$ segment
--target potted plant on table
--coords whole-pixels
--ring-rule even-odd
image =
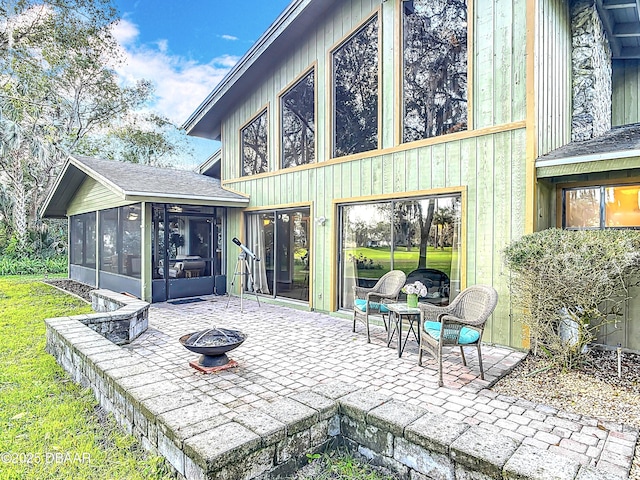
[[[423,283],[419,281],[414,282],[406,285],[402,288],[402,292],[407,294],[407,305],[414,308],[418,306],[418,296],[424,297],[427,295],[428,291],[427,287]]]

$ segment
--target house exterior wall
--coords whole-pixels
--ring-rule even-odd
[[[222,182],[228,188],[251,195],[250,210],[310,205],[312,218],[323,216],[329,219],[323,227],[313,222],[310,308],[326,311],[336,310],[337,246],[339,227],[336,222],[337,205],[345,201],[397,198],[419,193],[462,192],[464,241],[463,286],[479,283],[494,284],[502,298],[484,336],[485,341],[521,347],[523,343],[521,328],[511,317],[507,277],[500,252],[509,242],[525,233],[526,161],[526,27],[526,0],[480,0],[469,5],[469,94],[471,126],[470,130],[406,144],[398,144],[401,117],[399,61],[400,1],[355,0],[338,3],[305,39],[281,54],[279,62],[274,64],[270,75],[256,81],[254,90],[247,92],[246,100],[229,113],[222,125]],[[375,12],[379,12],[381,45],[380,64],[380,149],[346,157],[330,159],[330,51]],[[311,66],[316,68],[316,163],[280,170],[278,159],[279,130],[278,95]],[[240,128],[264,108],[268,108],[269,172],[240,178]],[[229,237],[245,237],[244,213],[229,215]],[[231,255],[226,271],[233,271]]]
[[[543,155],[571,141],[572,92],[571,75],[572,39],[571,22],[569,4],[566,0],[540,0],[537,13],[536,44],[536,80],[537,84],[536,93],[537,116],[536,120],[537,128],[537,155]]]
[[[127,201],[120,198],[103,185],[88,176],[78,189],[69,205],[67,211],[68,216],[111,208],[123,206],[132,204],[137,202]]]
[[[640,60],[617,60],[613,62],[612,97],[612,126],[618,126],[640,122]]]

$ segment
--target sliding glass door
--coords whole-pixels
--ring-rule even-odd
[[[438,304],[446,304],[458,294],[460,287],[460,195],[390,200],[377,202],[346,204],[339,207],[340,226],[339,307],[347,309],[353,308],[353,285],[372,287],[380,277],[391,270],[402,270],[408,275],[408,281],[419,280],[429,288],[429,294],[423,300]]]
[[[246,286],[247,290],[275,297],[282,297],[305,301],[309,301],[309,208],[301,208],[247,214],[247,247],[257,255],[258,261],[250,261],[254,284]]]

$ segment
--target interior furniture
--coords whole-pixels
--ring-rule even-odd
[[[459,346],[463,363],[466,367],[466,362],[463,347],[475,345],[477,349],[481,378],[484,379],[481,350],[482,333],[486,322],[497,305],[498,295],[494,287],[483,285],[476,285],[463,290],[453,301],[450,305],[441,307],[426,303],[419,304],[421,329],[418,365],[422,365],[422,355],[425,350],[435,357],[438,363],[439,386],[443,386],[442,363],[442,351],[445,346]]]
[[[408,284],[416,281],[420,281],[427,287],[428,293],[426,297],[422,297],[428,302],[437,305],[447,305],[449,301],[450,280],[447,274],[439,270],[430,268],[418,268],[407,275],[406,283]],[[401,295],[402,301],[404,299]]]
[[[387,346],[390,346],[393,336],[397,331],[397,343],[398,357],[401,357],[411,332],[419,345],[420,339],[420,318],[421,310],[416,307],[410,307],[405,303],[393,303],[386,306],[389,311],[389,325],[387,337]],[[404,318],[408,323],[408,329],[403,343],[402,341],[402,330]]]
[[[357,320],[362,322],[366,325],[367,331],[367,342],[370,344],[369,315],[381,314],[386,328],[387,324],[385,316],[390,312],[385,304],[396,302],[401,289],[405,284],[406,274],[399,270],[392,270],[381,277],[372,288],[353,286],[354,296],[353,332],[355,332]]]
[[[169,267],[169,278],[186,278],[199,277],[203,275],[206,267],[206,262],[199,256],[181,255],[177,255],[174,261],[172,259]],[[163,277],[164,270],[161,264],[158,269],[158,273]]]

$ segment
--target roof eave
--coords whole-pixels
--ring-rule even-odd
[[[536,167],[540,168],[545,167],[572,164],[577,163],[586,163],[596,161],[619,159],[635,157],[640,156],[640,149],[633,149],[631,150],[613,151],[597,153],[585,155],[579,155],[563,157],[559,157],[546,159],[542,157],[536,160]]]
[[[293,0],[290,4],[206,98],[182,126],[188,135],[197,136],[220,141],[222,115],[242,96],[239,94],[233,95],[241,79],[252,69],[257,68],[258,60],[262,59],[273,48],[288,44],[283,38],[283,34],[292,30],[291,26],[295,23],[300,25],[299,31],[301,35],[306,31],[304,21],[310,22],[317,21],[318,14],[334,4],[338,0]],[[268,61],[266,65],[271,65]]]
[[[250,198],[237,198],[219,197],[196,195],[174,194],[147,192],[126,192],[125,199],[132,201],[147,201],[151,198],[156,199],[165,199],[173,201],[193,201],[219,204],[244,206],[250,203]]]

